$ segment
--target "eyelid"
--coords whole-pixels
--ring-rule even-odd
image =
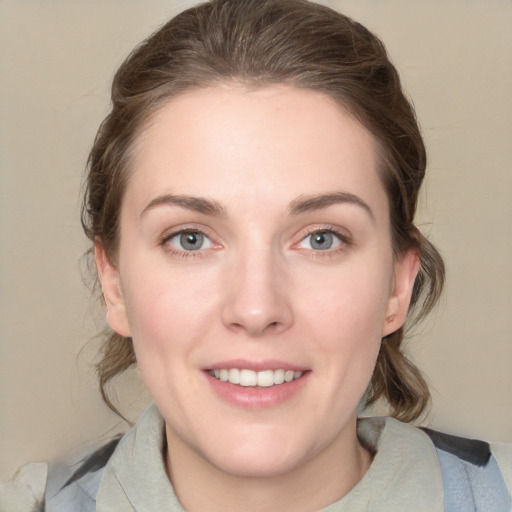
[[[166,230],[159,238],[158,244],[164,247],[169,253],[183,257],[196,257],[204,255],[208,251],[212,249],[216,249],[221,247],[221,244],[214,239],[216,238],[211,232],[211,230],[203,226],[199,227],[196,225],[184,224],[186,225],[177,226]],[[192,250],[180,249],[170,244],[169,241],[184,233],[195,233],[203,236],[208,239],[211,245],[205,248],[201,248],[193,251]]]
[[[182,250],[185,252],[194,252],[207,249],[213,247],[213,241],[206,235],[196,230],[192,231],[193,230],[182,230],[173,235],[166,237],[166,243],[170,244],[174,248],[178,250]],[[192,250],[188,250],[184,248],[177,247],[171,242],[175,239],[180,239],[181,242],[181,237],[188,234],[191,235],[197,235],[202,238],[203,245],[206,241],[206,247],[203,246],[199,248]]]
[[[316,253],[323,253],[330,254],[345,250],[345,249],[353,244],[352,235],[346,230],[334,225],[325,225],[317,224],[319,225],[308,226],[305,230],[301,230],[297,235],[298,240],[292,246],[305,251],[310,251]],[[298,247],[298,245],[308,237],[316,233],[329,233],[335,236],[340,242],[337,246],[331,249],[319,250]]]

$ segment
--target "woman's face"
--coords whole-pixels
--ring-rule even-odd
[[[169,101],[139,137],[121,213],[120,243],[116,267],[110,264],[99,244],[96,253],[108,307],[107,319],[114,330],[133,339],[141,376],[165,419],[169,446],[228,473],[240,475],[276,475],[286,473],[335,449],[340,451],[357,444],[355,415],[358,404],[371,377],[382,337],[397,329],[404,320],[418,262],[413,252],[395,261],[391,249],[388,200],[377,172],[375,141],[369,132],[324,94],[282,86],[251,89],[225,85],[186,93]]]

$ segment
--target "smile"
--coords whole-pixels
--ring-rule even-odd
[[[257,371],[246,369],[230,368],[232,369],[220,369],[210,370],[208,373],[220,381],[227,382],[245,387],[271,387],[285,383],[289,383],[301,377],[304,372],[300,371],[286,370],[282,369]]]

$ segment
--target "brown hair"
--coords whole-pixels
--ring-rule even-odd
[[[119,235],[119,214],[130,166],[130,152],[137,135],[156,111],[170,98],[186,90],[222,83],[239,83],[253,87],[281,83],[322,92],[330,96],[355,116],[376,138],[379,150],[380,172],[390,203],[393,250],[396,256],[411,248],[417,248],[421,267],[413,289],[409,322],[415,323],[432,309],[440,296],[444,282],[444,265],[438,252],[413,224],[419,189],[425,173],[426,153],[413,108],[403,93],[397,71],[390,62],[382,42],[362,25],[328,8],[303,0],[214,0],[183,12],[168,22],[137,47],[117,71],[112,86],[112,108],[100,127],[88,160],[88,172],[82,212],[82,223],[86,234],[92,242],[99,238],[114,262]],[[430,399],[428,388],[418,369],[403,354],[404,327],[383,339],[376,366],[366,396],[366,403],[371,404],[383,396],[390,403],[394,416],[406,421],[417,419]],[[111,331],[104,341],[102,359],[97,366],[101,391],[106,403],[113,408],[106,391],[108,382],[136,362],[132,342]]]

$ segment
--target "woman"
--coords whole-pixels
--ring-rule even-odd
[[[101,386],[136,362],[153,403],[129,433],[90,456],[70,473],[50,470],[46,495],[46,510],[198,510],[510,510],[510,491],[500,472],[510,467],[511,451],[419,430],[393,419],[357,420],[358,403],[387,399],[397,419],[407,422],[418,419],[429,401],[428,389],[418,369],[401,353],[405,321],[415,322],[432,310],[441,292],[445,272],[438,252],[413,224],[418,191],[425,173],[425,150],[412,108],[402,93],[398,77],[379,40],[359,24],[324,7],[297,0],[218,0],[181,13],[137,48],[118,71],[112,89],[112,110],[101,126],[90,155],[82,223],[92,244],[111,330],[98,368]]]

